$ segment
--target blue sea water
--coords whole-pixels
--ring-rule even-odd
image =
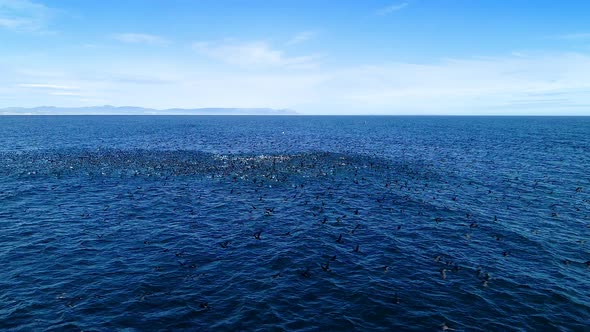
[[[586,117],[284,117],[46,116],[42,117],[0,117],[0,329],[19,331],[133,331],[166,330],[210,331],[327,330],[424,331],[451,328],[457,331],[590,331],[590,120]]]

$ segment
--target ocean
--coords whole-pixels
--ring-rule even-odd
[[[0,116],[0,329],[8,331],[156,331],[163,330],[210,331],[421,331],[453,329],[457,331],[590,331],[590,117],[568,117],[190,116]]]

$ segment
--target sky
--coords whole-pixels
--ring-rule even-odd
[[[99,105],[136,106],[160,109],[175,108],[232,107],[290,109],[305,114],[349,114],[590,115],[590,1],[500,0],[416,0],[398,1],[376,0],[341,1],[303,0],[114,0],[89,1],[68,0],[0,0],[0,108],[45,106],[76,107]]]

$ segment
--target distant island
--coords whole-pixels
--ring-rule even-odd
[[[5,108],[0,108],[0,115],[295,115],[299,113],[292,110],[284,109],[258,108],[202,108],[188,109],[176,108],[159,110],[159,109],[125,106],[119,107],[108,105],[103,106],[79,107],[66,108],[62,107],[45,106],[30,108],[15,107]]]

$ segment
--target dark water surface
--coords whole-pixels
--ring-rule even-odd
[[[0,330],[25,331],[188,330],[192,331],[245,330],[408,330],[425,331],[452,328],[458,331],[590,331],[590,118],[509,117],[106,117],[0,117]]]

